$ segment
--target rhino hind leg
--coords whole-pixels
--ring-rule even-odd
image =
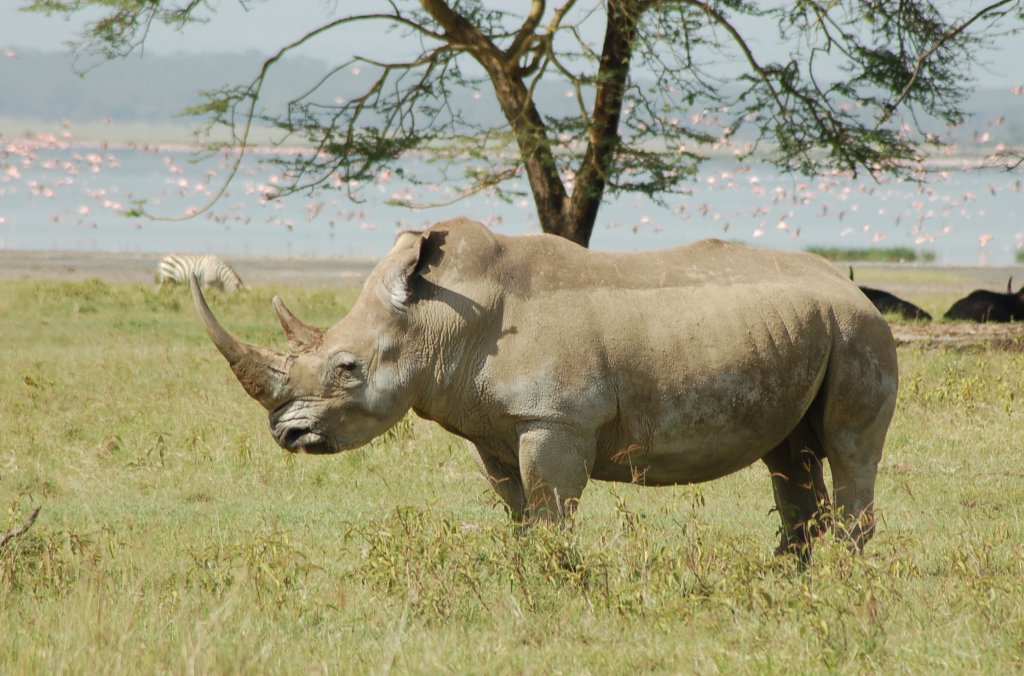
[[[805,561],[809,560],[812,541],[824,527],[824,519],[828,512],[829,497],[824,477],[821,449],[813,433],[804,422],[784,441],[762,459],[770,470],[777,511],[781,518],[781,543],[776,551],[776,555],[795,554]]]
[[[875,526],[874,497],[878,465],[881,459],[886,436],[895,408],[896,396],[895,355],[893,355],[890,377],[866,367],[839,374],[830,374],[823,401],[818,401],[820,414],[815,429],[831,471],[834,497],[833,526],[837,535],[846,538],[855,551],[861,551],[873,535]]]
[[[833,526],[838,536],[846,538],[854,551],[861,551],[873,535],[875,530],[874,497],[878,460],[867,460],[863,458],[834,451],[829,451],[828,456],[833,482],[835,505],[833,516]],[[879,443],[877,456],[881,456],[881,445]]]

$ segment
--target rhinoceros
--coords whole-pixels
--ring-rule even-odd
[[[859,289],[828,262],[812,254],[775,252],[712,239],[664,251],[625,254],[596,252],[551,235],[501,236],[474,222],[462,218],[400,235],[391,251],[375,266],[350,312],[328,331],[302,323],[277,296],[272,301],[290,347],[287,354],[245,344],[228,333],[211,313],[194,279],[191,292],[209,335],[248,394],[268,410],[272,437],[287,451],[327,454],[363,446],[412,411],[467,440],[477,465],[519,524],[561,520],[572,513],[589,479],[659,486],[711,481],[762,460],[769,469],[782,522],[780,552],[806,551],[829,502],[822,464],[827,458],[833,479],[834,509],[855,549],[872,536],[875,475],[897,398],[897,356],[889,325]]]

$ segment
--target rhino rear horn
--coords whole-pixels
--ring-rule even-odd
[[[272,299],[274,307],[283,330],[288,340],[290,349],[294,352],[300,352],[315,348],[321,344],[323,337],[323,331],[316,327],[306,324],[296,317],[286,306],[280,296],[276,296]]]
[[[195,275],[189,280],[195,306],[213,343],[227,360],[236,377],[249,395],[270,411],[276,410],[287,399],[285,388],[287,377],[287,358],[283,354],[250,345],[235,338],[220,324],[210,309],[203,295]]]

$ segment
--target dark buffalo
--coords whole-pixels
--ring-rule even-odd
[[[863,286],[857,286],[861,291],[876,307],[882,314],[894,314],[906,319],[913,320],[932,321],[931,315],[917,306],[886,291]],[[853,268],[849,267],[849,274],[851,281],[854,279]]]
[[[1001,293],[984,290],[974,290],[967,296],[955,302],[944,315],[946,319],[974,321],[979,322],[999,322],[1024,321],[1024,287],[1020,288],[1016,293],[1012,292],[1012,275],[1008,280],[1006,292]]]

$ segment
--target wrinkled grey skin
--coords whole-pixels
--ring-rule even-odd
[[[671,250],[634,254],[598,253],[548,235],[512,238],[495,235],[476,222],[457,220],[439,224],[422,233],[404,233],[371,274],[351,312],[327,332],[301,323],[275,297],[274,304],[291,349],[286,355],[237,342],[212,316],[197,285],[193,284],[195,302],[211,336],[247,392],[268,410],[273,436],[285,450],[328,454],[359,447],[387,430],[410,410],[469,441],[479,467],[518,521],[558,520],[571,513],[590,478],[656,486],[713,480],[761,460],[768,466],[783,524],[780,551],[803,551],[828,500],[822,462],[830,463],[836,507],[846,520],[843,529],[859,547],[872,535],[875,475],[897,396],[897,355],[889,326],[861,291],[825,260],[810,254],[771,252],[713,240]]]

